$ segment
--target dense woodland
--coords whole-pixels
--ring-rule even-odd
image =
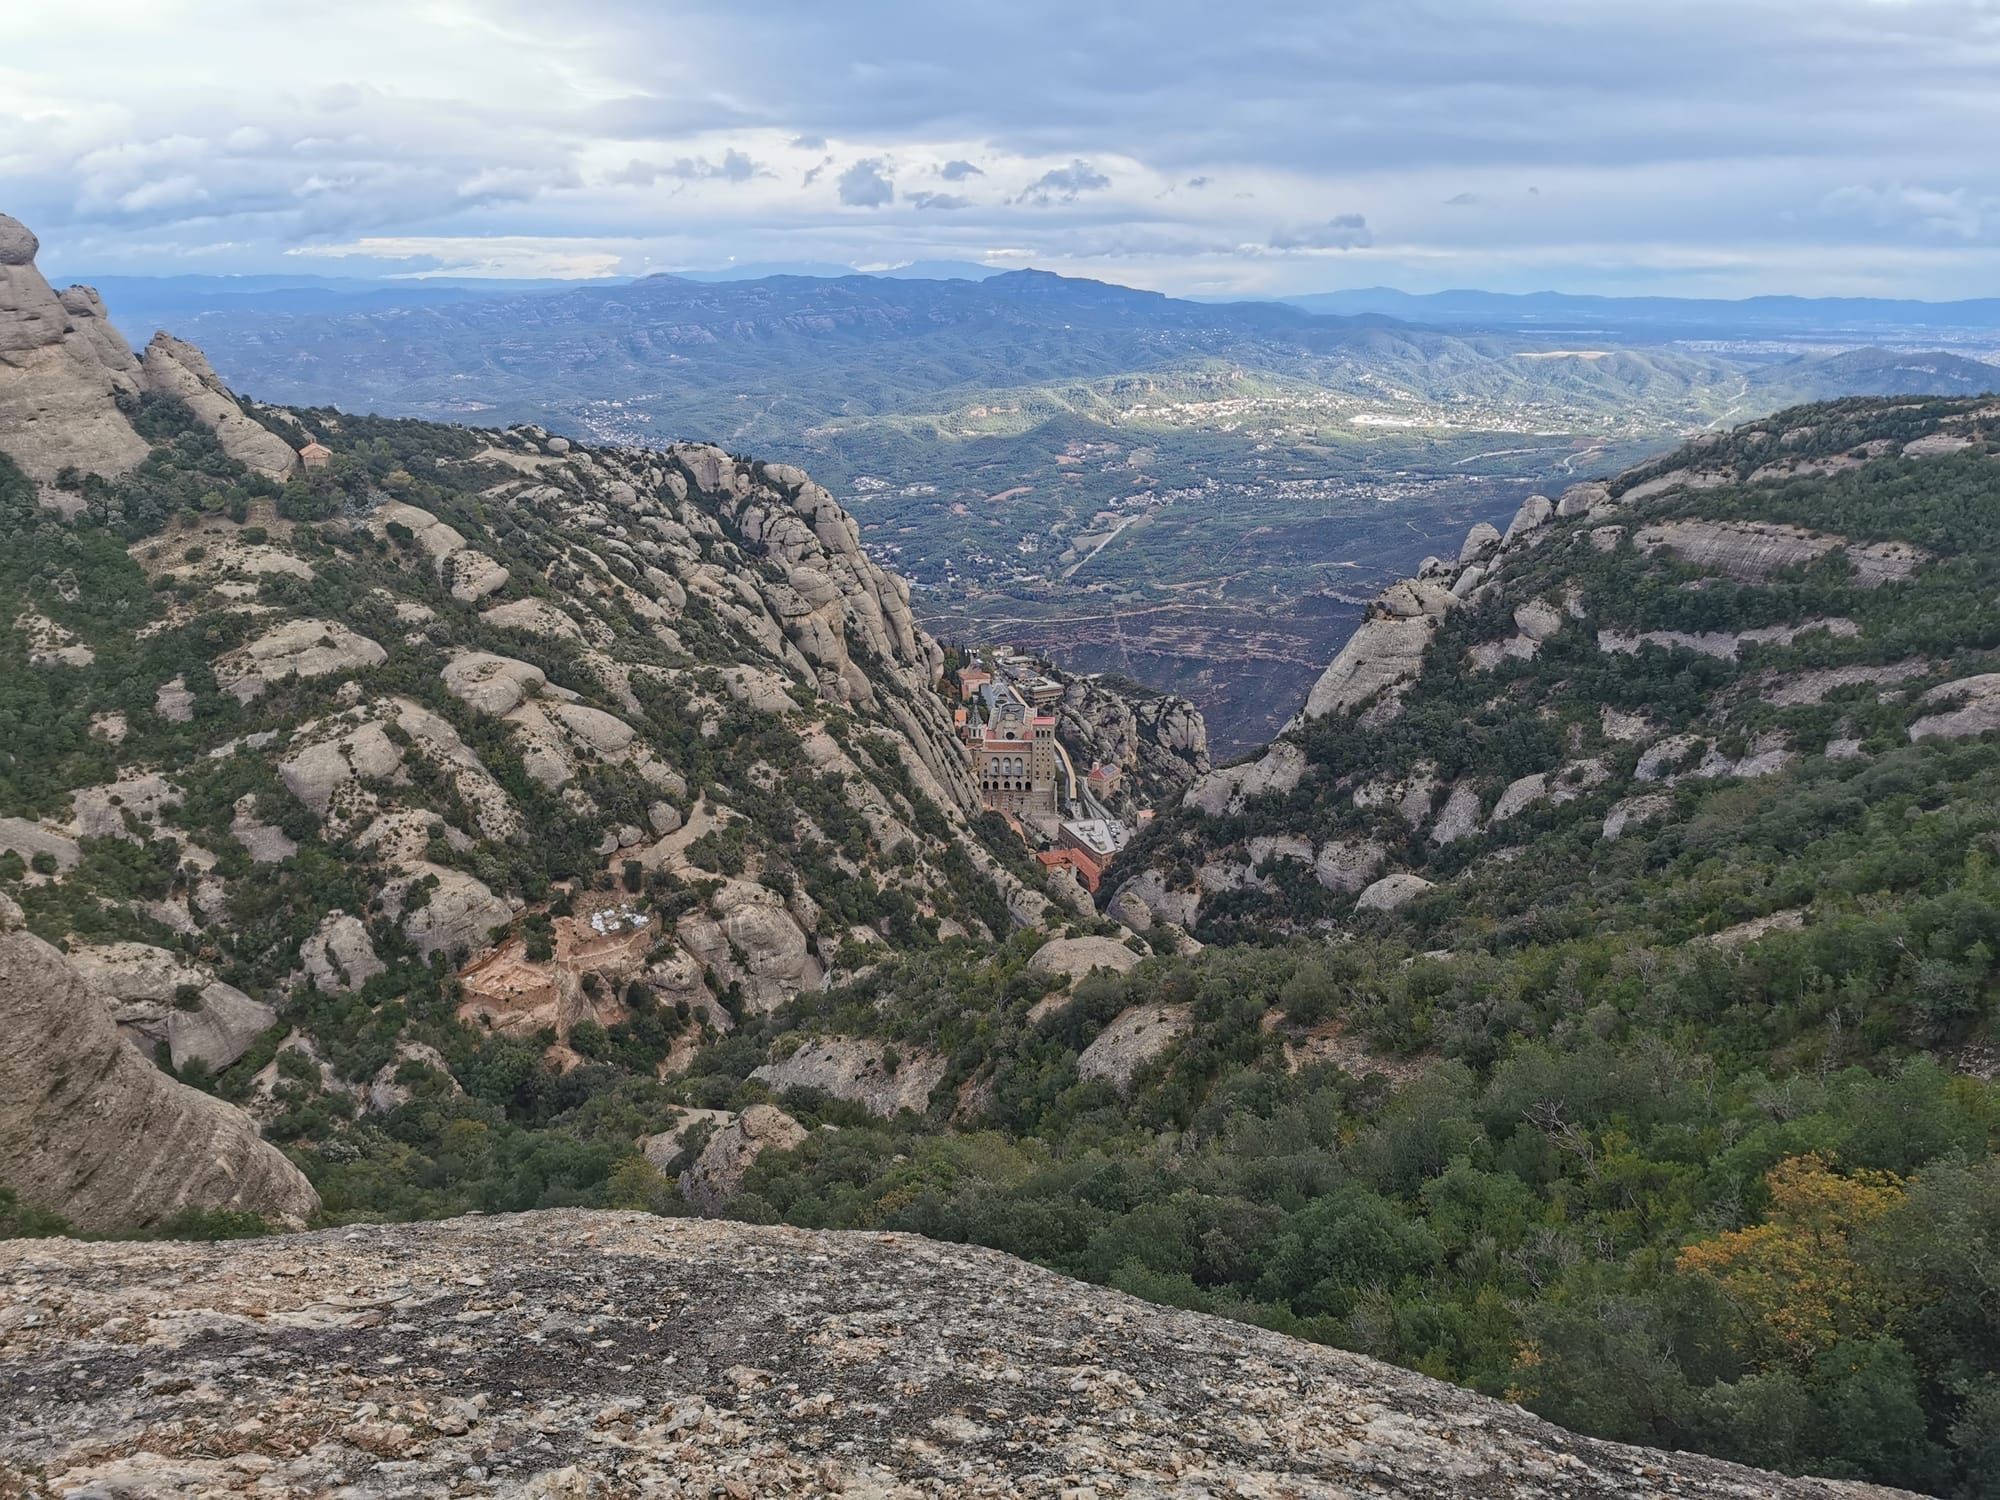
[[[267,1128],[315,1182],[331,1223],[581,1204],[691,1211],[634,1145],[675,1107],[777,1103],[813,1130],[803,1148],[760,1158],[733,1214],[815,1227],[904,1229],[992,1246],[1129,1292],[1338,1344],[1512,1399],[1582,1432],[1963,1497],[2000,1496],[2000,1095],[1993,1078],[2000,983],[2000,738],[1908,740],[1913,702],[1929,683],[1995,669],[2000,633],[2000,466],[1987,446],[1661,500],[1648,513],[1781,520],[1862,539],[1906,539],[1939,557],[1906,582],[1861,589],[1838,558],[1758,584],[1715,586],[1668,562],[1562,534],[1540,547],[1497,598],[1448,619],[1402,715],[1378,728],[1334,717],[1303,733],[1318,775],[1231,818],[1168,817],[1129,857],[1193,863],[1260,832],[1379,836],[1441,888],[1399,912],[1363,915],[1281,860],[1259,887],[1206,904],[1192,958],[1161,942],[1131,974],[1081,979],[1067,1005],[1041,1006],[1062,983],[1027,966],[1042,936],[947,937],[894,890],[787,853],[787,819],[800,806],[856,856],[870,852],[836,796],[761,807],[741,770],[785,739],[748,712],[709,738],[651,699],[644,727],[699,797],[711,791],[756,815],[705,851],[716,870],[802,881],[839,920],[891,934],[887,951],[700,1049],[686,1073],[662,1079],[655,1066],[694,1018],[637,1000],[631,1023],[570,1039],[586,1064],[558,1073],[538,1046],[458,1025],[454,965],[385,947],[388,970],[349,996],[279,986],[320,912],[366,907],[371,870],[321,841],[253,755],[190,764],[180,828],[230,860],[229,810],[247,791],[302,847],[236,906],[213,957],[225,979],[281,1001],[282,1023],[231,1069],[185,1080],[239,1100],[294,1025],[320,1040],[326,1067],[286,1053],[282,1111]],[[36,815],[135,756],[188,765],[200,747],[302,710],[296,683],[248,710],[216,690],[206,664],[230,643],[225,620],[133,638],[159,602],[125,549],[185,512],[232,514],[261,499],[312,525],[388,489],[498,538],[439,459],[464,456],[454,429],[352,420],[341,469],[279,490],[245,478],[172,408],[148,407],[157,457],[119,486],[91,486],[77,524],[53,523],[0,459],[0,594],[30,603],[98,649],[89,673],[25,671],[20,640],[0,634],[0,815]],[[1772,777],[1681,779],[1658,822],[1607,841],[1600,828],[1612,790],[1530,810],[1483,838],[1441,847],[1352,801],[1353,784],[1424,761],[1493,789],[1583,747],[1630,764],[1639,749],[1603,739],[1607,704],[1741,751],[1767,732],[1815,749],[1836,733],[1861,743],[1853,759],[1807,755]],[[523,927],[531,946],[571,882],[622,884],[664,916],[702,893],[599,867],[590,828],[510,766],[507,747],[393,655],[369,680],[450,714],[534,820],[537,838],[501,856],[482,846],[480,876],[537,904]],[[1567,629],[1533,658],[1474,674],[1464,655],[1527,596],[1574,589],[1597,624],[1700,632],[1841,615],[1861,627],[1721,660],[1657,647],[1611,655]],[[61,884],[34,884],[0,855],[0,881],[41,931],[184,944],[129,906],[183,878],[172,841],[96,840]],[[831,1031],[949,1059],[929,1114],[887,1121],[807,1089],[773,1098],[751,1069]],[[1194,1028],[1121,1092],[1077,1073],[1078,1053],[1135,1004],[1189,1005]],[[1923,433],[1956,406],[1849,403],[1786,414],[1772,430],[1810,428],[1809,455]],[[1763,672],[1920,657],[1934,668],[1888,695],[1869,685],[1783,708],[1746,689]],[[366,617],[368,588],[398,559],[326,537],[312,605]],[[404,1064],[410,1103],[370,1116],[340,1087],[373,1077],[405,1038],[436,1046],[450,1070]],[[180,672],[197,692],[196,721],[172,726],[144,713],[156,682]],[[986,886],[954,866],[957,911],[1005,931]],[[130,708],[135,739],[114,751],[87,728],[108,707]],[[60,1228],[0,1194],[0,1234]],[[1745,940],[1731,928],[1795,911],[1811,920]],[[1703,461],[1763,462],[1755,433]],[[607,770],[589,784],[614,809],[622,792]]]

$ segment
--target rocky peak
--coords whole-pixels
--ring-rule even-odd
[[[0,214],[0,445],[31,478],[46,484],[66,467],[115,477],[140,463],[148,449],[118,405],[118,396],[137,394],[138,372],[130,352],[102,318],[102,303],[89,288],[73,288],[59,298],[35,265],[39,240],[20,221]]]

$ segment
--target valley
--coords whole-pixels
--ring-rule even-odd
[[[598,442],[529,418],[479,425],[243,397],[195,344],[161,334],[135,354],[90,288],[49,286],[25,225],[0,217],[0,1029],[0,1492],[196,1495],[373,1487],[552,1497],[700,1482],[725,1493],[1168,1494],[1293,1486],[1466,1496],[1562,1485],[1574,1495],[1978,1495],[2000,1445],[2000,1350],[1986,1306],[2000,1269],[2000,881],[2000,402],[1983,394],[1847,395],[1739,423],[1689,417],[1677,356],[1583,359],[1374,327],[1308,331],[1437,384],[1565,380],[1563,434],[1511,431],[1497,408],[1397,429],[1383,397],[1307,433],[1245,409],[1049,416],[981,438],[883,438],[893,412],[815,413],[862,436],[829,468],[697,442]],[[1204,315],[1030,277],[981,313],[1032,352],[1065,331],[1013,305],[1055,298],[1107,363],[1219,336]],[[1778,383],[1734,368],[1696,402],[1774,399]],[[265,348],[325,376],[332,329]],[[1232,737],[1212,740],[1196,697],[1226,705]],[[771,343],[804,336],[767,307]]]
[[[456,421],[531,422],[613,446],[692,438],[806,467],[857,517],[869,555],[909,580],[917,616],[946,639],[1014,640],[1086,670],[1117,670],[1196,698],[1225,757],[1255,748],[1296,708],[1312,675],[1352,628],[1354,607],[1476,521],[1505,521],[1524,496],[1623,468],[1698,432],[1800,401],[1894,389],[1951,394],[1993,385],[1994,367],[1954,352],[1911,359],[1853,336],[1782,348],[1782,324],[1759,325],[1760,342],[1717,340],[1713,324],[1566,328],[1433,326],[1256,303],[1202,304],[1035,271],[971,281],[773,276],[719,284],[661,275],[618,285],[481,294],[469,287],[345,296],[183,294],[171,305],[231,381],[272,399]]]

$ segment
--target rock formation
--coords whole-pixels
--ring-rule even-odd
[[[290,443],[248,417],[199,349],[163,331],[157,333],[143,355],[143,382],[147,391],[179,399],[193,411],[197,419],[213,431],[227,454],[250,469],[278,482],[287,478],[298,464],[298,456]]]
[[[8,453],[29,477],[47,484],[66,468],[113,477],[136,466],[149,450],[118,406],[118,396],[135,397],[140,388],[140,370],[129,349],[104,319],[101,303],[90,289],[74,288],[59,298],[34,265],[39,241],[20,221],[0,214],[0,450]]]
[[[317,1194],[287,1158],[258,1138],[254,1125],[232,1106],[171,1080],[120,1038],[108,1007],[57,950],[22,930],[20,908],[0,896],[0,1027],[10,1042],[0,1053],[0,1180],[31,1204],[56,1212],[80,1229],[110,1233],[158,1226],[188,1209],[249,1211],[277,1221],[301,1224],[318,1212]]]
[[[1352,1354],[1081,1284],[999,1254],[899,1234],[837,1233],[564,1210],[211,1244],[96,1244],[24,1239],[0,1244],[0,1352],[12,1377],[0,1389],[0,1490],[30,1494],[186,1500],[220,1495],[478,1495],[550,1500],[639,1495],[1063,1500],[1224,1496],[1454,1500],[1508,1496],[1600,1500],[1887,1500],[1898,1491],[1763,1473],[1723,1462],[1576,1437],[1515,1407]]]

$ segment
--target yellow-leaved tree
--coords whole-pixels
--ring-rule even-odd
[[[1906,1181],[1889,1172],[1862,1170],[1840,1175],[1826,1157],[1816,1153],[1786,1159],[1765,1174],[1771,1202],[1765,1222],[1685,1247],[1677,1258],[1680,1271],[1716,1282],[1744,1315],[1744,1352],[1761,1361],[1808,1362],[1843,1338],[1879,1333],[1891,1308],[1901,1301],[1900,1290],[1869,1270],[1853,1254],[1854,1237],[1904,1200]]]

